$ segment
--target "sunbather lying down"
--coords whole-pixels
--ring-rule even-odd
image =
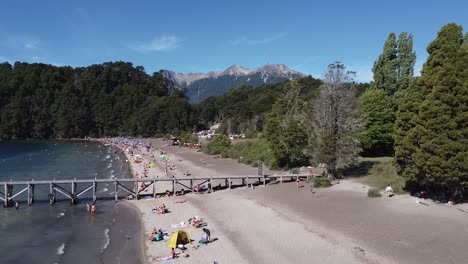
[[[162,204],[161,206],[153,208],[152,211],[153,213],[162,214],[168,213],[168,209],[166,208],[165,204]]]

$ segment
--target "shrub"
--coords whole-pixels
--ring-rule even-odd
[[[331,187],[332,185],[331,181],[330,180],[328,177],[315,177],[314,180],[314,186],[318,188],[321,187]]]
[[[375,188],[370,188],[368,191],[368,197],[380,197],[382,196],[379,189]]]
[[[299,174],[300,173],[300,169],[298,168],[293,168],[289,171],[293,174]]]
[[[228,152],[228,148],[229,148],[231,143],[229,138],[225,135],[219,135],[209,142],[204,149],[204,153],[211,155],[215,155],[223,153],[223,155]]]

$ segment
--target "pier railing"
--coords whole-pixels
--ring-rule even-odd
[[[213,191],[216,188],[226,188],[230,189],[234,186],[250,186],[252,187],[261,185],[265,186],[269,184],[281,183],[285,181],[294,181],[309,180],[313,177],[319,175],[309,174],[292,174],[278,175],[274,175],[248,175],[236,176],[214,177],[170,177],[138,178],[106,179],[82,179],[60,180],[48,180],[14,181],[0,182],[0,188],[3,186],[3,191],[0,190],[0,199],[6,208],[12,206],[14,199],[23,193],[27,191],[27,201],[28,205],[32,205],[35,199],[35,187],[39,185],[44,185],[49,186],[48,200],[52,206],[57,200],[57,192],[70,200],[72,204],[78,203],[78,199],[86,193],[91,192],[93,203],[99,198],[97,190],[98,184],[113,184],[114,188],[114,199],[118,202],[119,196],[119,191],[122,191],[134,199],[138,199],[142,196],[147,195],[152,195],[155,199],[159,194],[167,192],[157,192],[157,183],[168,182],[172,183],[172,190],[171,194],[175,194],[176,185],[182,186],[191,192],[197,192],[200,186],[207,183],[209,191]],[[14,190],[18,189],[19,189],[15,194]]]

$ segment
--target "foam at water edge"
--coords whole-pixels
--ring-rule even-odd
[[[103,251],[109,246],[110,242],[109,230],[107,227],[104,231],[105,238],[105,242],[103,247],[101,251],[101,252],[105,252]]]
[[[62,217],[66,215],[64,214],[66,213],[62,212],[57,216],[57,218],[61,218]]]
[[[62,243],[57,249],[57,253],[58,255],[62,255],[66,252],[64,251],[65,249],[65,243]]]

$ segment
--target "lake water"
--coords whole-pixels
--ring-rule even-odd
[[[71,206],[69,199],[57,192],[57,203],[51,206],[48,200],[49,186],[35,186],[35,203],[31,206],[27,206],[27,191],[13,200],[20,202],[20,209],[0,207],[0,263],[105,263],[142,263],[140,234],[141,226],[137,211],[127,206],[113,201],[113,186],[98,184],[98,197],[105,197],[109,199],[98,199],[97,204],[98,213],[94,215],[86,214],[86,203],[91,203],[91,192],[81,197],[77,205]],[[76,141],[10,141],[0,143],[0,182],[12,180],[39,180],[83,178],[119,178],[130,177],[128,165],[115,149],[91,142]],[[87,186],[78,184],[78,191],[83,189]],[[21,187],[15,187],[14,194]],[[2,193],[4,186],[0,186]],[[64,186],[69,190],[71,186]]]

